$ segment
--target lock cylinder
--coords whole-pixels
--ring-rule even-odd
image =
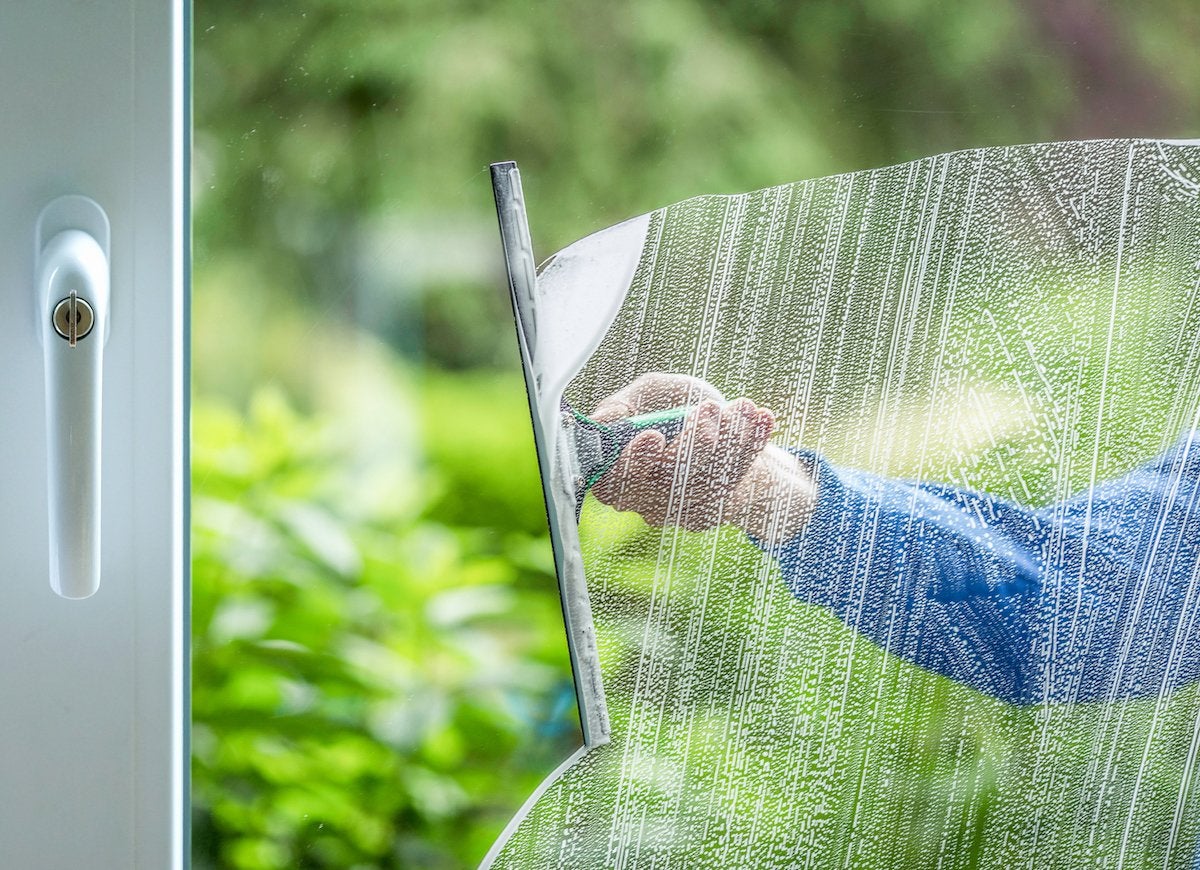
[[[53,311],[52,318],[55,330],[59,336],[68,341],[71,347],[75,347],[78,340],[86,337],[91,333],[95,319],[94,311],[89,303],[72,290],[69,296],[58,303]]]

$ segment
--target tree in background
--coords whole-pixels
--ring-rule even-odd
[[[493,219],[484,167],[497,159],[515,159],[522,166],[537,249],[545,254],[596,228],[687,196],[749,189],[967,147],[1082,136],[1195,134],[1198,118],[1188,87],[1197,77],[1200,18],[1187,0],[1170,0],[1119,8],[1093,0],[940,3],[932,0],[810,0],[802,3],[675,0],[603,4],[575,1],[552,4],[323,0],[294,4],[205,0],[196,4],[196,246],[201,276],[229,276],[220,264],[237,261],[237,274],[263,300],[298,296],[385,336],[401,348],[451,366],[512,364],[508,338],[480,328],[506,312],[496,270]]]

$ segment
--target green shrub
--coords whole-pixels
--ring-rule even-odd
[[[419,449],[438,429],[430,425],[416,448],[374,452],[369,470],[362,466],[361,424],[332,413],[301,416],[277,393],[263,392],[244,415],[201,398],[194,405],[193,510],[193,866],[244,868],[452,867],[474,865],[532,788],[579,742],[548,540],[539,531],[539,495],[505,496],[501,479],[470,469],[483,456],[496,466],[536,476],[527,423],[457,431],[452,442]],[[493,375],[488,383],[457,383],[457,398],[485,408],[507,394],[522,402],[520,382]],[[452,387],[436,382],[406,412],[426,420]],[[483,481],[473,513],[448,496],[473,474]],[[388,396],[392,408],[405,397]]]

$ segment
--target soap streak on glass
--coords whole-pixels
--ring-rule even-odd
[[[612,744],[592,749],[550,783],[494,857],[496,867],[1192,867],[1200,831],[1195,779],[1200,730],[1200,557],[1200,461],[1190,433],[1200,426],[1200,146],[1125,139],[974,150],[733,196],[699,197],[653,212],[638,268],[615,323],[565,394],[584,414],[645,371],[687,373],[775,411],[775,444],[798,448],[818,479],[816,518],[791,544],[766,549],[733,527],[691,533],[585,500],[579,529],[612,726]],[[690,478],[686,460],[673,482],[681,502]]]

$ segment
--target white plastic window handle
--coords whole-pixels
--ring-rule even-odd
[[[49,547],[50,584],[54,591],[65,598],[87,598],[97,591],[100,581],[101,547],[101,491],[103,354],[109,331],[110,286],[108,221],[102,209],[90,199],[70,195],[51,202],[39,218],[36,239],[37,254],[36,281],[38,328],[44,352],[48,459]]]

